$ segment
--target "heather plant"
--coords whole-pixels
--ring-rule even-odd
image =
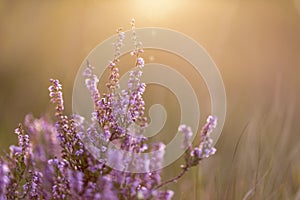
[[[55,104],[55,124],[47,116],[36,119],[31,115],[26,115],[24,125],[20,124],[15,131],[18,137],[18,144],[10,146],[10,153],[0,158],[0,199],[112,199],[146,199],[169,200],[174,195],[173,191],[163,189],[163,186],[176,181],[186,173],[190,168],[198,165],[202,159],[209,157],[216,152],[210,134],[216,126],[217,118],[210,115],[201,131],[200,144],[193,148],[191,139],[192,133],[191,128],[185,125],[181,125],[178,130],[183,136],[182,147],[185,151],[185,163],[181,165],[182,172],[177,176],[168,180],[162,180],[161,176],[165,150],[165,144],[160,142],[149,144],[148,138],[143,135],[147,127],[147,119],[145,115],[145,103],[142,96],[147,85],[141,82],[142,70],[144,66],[142,43],[136,38],[134,19],[131,24],[132,39],[135,47],[130,54],[136,58],[135,68],[131,71],[126,89],[120,90],[119,77],[120,52],[125,36],[121,29],[117,30],[118,38],[114,44],[115,52],[114,59],[108,64],[109,76],[106,86],[108,92],[100,94],[98,87],[99,79],[94,73],[92,64],[87,61],[87,66],[83,73],[85,84],[90,93],[91,98],[94,104],[94,110],[89,120],[75,113],[68,117],[64,112],[64,103],[61,83],[54,79],[50,80],[49,94],[51,103]],[[87,141],[100,149],[101,158],[95,156],[87,145]],[[144,152],[151,152],[150,157]],[[113,144],[114,148],[110,148],[109,144]]]

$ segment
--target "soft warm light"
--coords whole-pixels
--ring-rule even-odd
[[[136,0],[135,7],[143,13],[140,14],[147,17],[147,18],[156,20],[159,19],[163,19],[173,14],[175,14],[176,9],[178,9],[180,5],[186,1],[176,0]]]

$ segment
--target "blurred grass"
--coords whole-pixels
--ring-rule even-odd
[[[174,184],[169,187],[177,191],[177,195],[181,194],[174,199],[298,199],[300,186],[299,177],[300,173],[299,162],[299,155],[300,151],[299,144],[299,138],[291,129],[293,123],[295,123],[294,116],[294,104],[292,103],[284,107],[276,108],[273,103],[268,106],[274,108],[268,112],[262,112],[263,108],[260,108],[245,120],[244,124],[238,125],[241,129],[239,131],[233,132],[226,126],[218,144],[216,146],[218,150],[217,154],[207,160],[203,160],[202,164],[197,168],[191,170],[178,184]],[[179,173],[178,169],[179,163],[177,163],[165,170],[168,176],[174,176],[174,174]],[[298,192],[298,198],[295,197]]]
[[[227,92],[228,112],[223,132],[216,146],[217,154],[202,163],[198,168],[193,168],[176,184],[172,184],[167,187],[175,190],[175,199],[300,199],[300,165],[299,154],[300,106],[299,102],[300,86],[299,76],[300,72],[300,12],[299,1],[285,0],[250,1],[246,0],[207,0],[199,1],[193,0],[170,2],[166,0],[144,6],[142,1],[127,0],[123,1],[18,1],[0,0],[0,147],[6,149],[17,140],[12,131],[29,111],[37,117],[52,110],[48,97],[48,79],[59,78],[63,84],[67,113],[71,113],[72,84],[79,67],[89,52],[100,42],[114,34],[114,30],[120,25],[128,29],[130,18],[135,17],[138,27],[156,26],[170,28],[181,32],[191,37],[204,46],[218,66],[223,77]],[[163,52],[157,52],[156,61],[172,65],[191,79],[195,88],[201,91],[198,95],[204,111],[200,122],[201,126],[208,111],[209,102],[203,88],[202,80],[194,78],[193,71],[180,67],[188,65],[175,57],[165,60],[169,55]],[[175,110],[163,132],[170,136],[178,128],[178,110]],[[152,96],[150,91],[146,97],[150,103],[160,102],[168,106],[170,110],[175,109],[167,103],[174,100],[171,94],[160,99]],[[180,159],[164,170],[164,178],[176,175],[180,172],[179,166],[183,162]],[[146,62],[154,52],[145,53]],[[168,4],[168,9],[161,6],[164,2]],[[159,94],[165,94],[169,91],[158,91]],[[164,134],[157,137],[163,138]]]

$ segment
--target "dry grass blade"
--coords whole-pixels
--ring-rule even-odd
[[[272,167],[268,168],[264,174],[255,184],[244,196],[242,200],[246,200],[248,199],[255,194],[256,187],[260,184],[265,177],[270,173],[271,169],[271,168]]]

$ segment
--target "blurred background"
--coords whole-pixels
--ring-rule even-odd
[[[60,1],[56,0],[48,1],[22,1],[0,0],[0,148],[7,150],[9,145],[17,141],[13,131],[24,118],[27,113],[31,113],[36,117],[52,112],[53,108],[49,103],[48,92],[49,78],[59,78],[63,84],[66,112],[71,113],[72,86],[78,69],[90,51],[102,41],[115,34],[115,30],[120,26],[127,30],[130,26],[131,18],[136,18],[136,27],[162,27],[176,30],[193,38],[206,49],[218,67],[223,78],[227,94],[227,116],[222,134],[216,146],[218,150],[216,155],[206,160],[198,167],[193,169],[176,184],[171,184],[165,188],[175,189],[175,199],[300,199],[300,106],[299,102],[300,87],[300,0],[138,0]],[[179,166],[182,160],[178,160],[174,165],[169,166],[164,173],[165,178],[171,177],[180,172]],[[176,132],[178,119],[168,119],[166,130]],[[168,60],[168,56],[160,58],[160,53],[156,52],[157,61]],[[146,52],[145,57],[146,63],[155,52]],[[146,103],[152,101],[154,97],[146,94]],[[169,108],[179,115],[178,109]],[[201,124],[205,121],[205,110]],[[165,95],[165,103],[169,100]]]

